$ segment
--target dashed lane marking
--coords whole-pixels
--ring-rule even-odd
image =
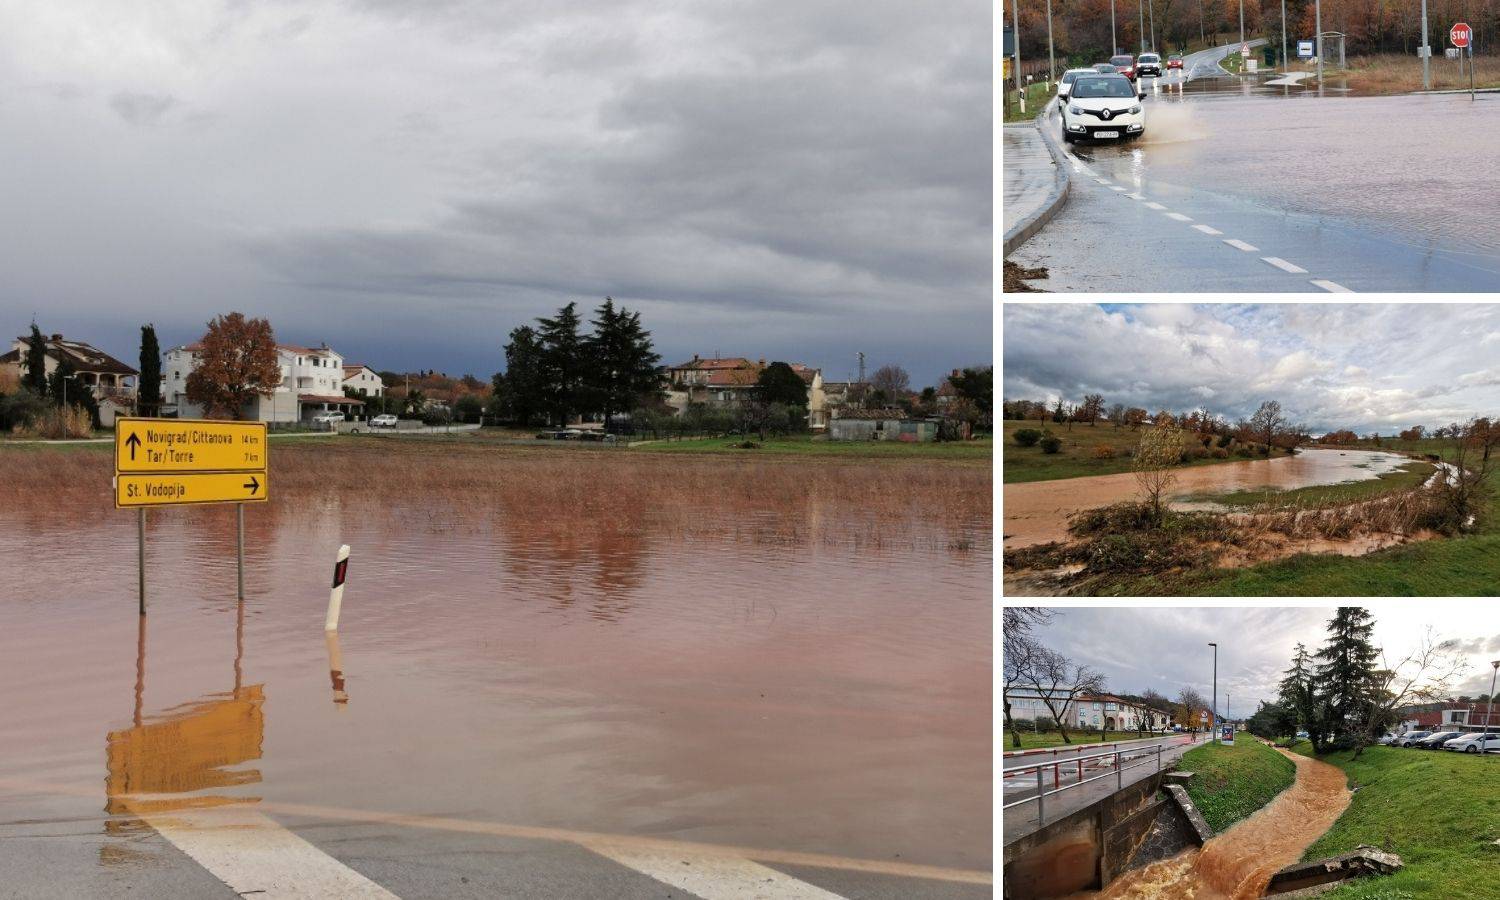
[[[1183,222],[1189,222],[1193,220],[1189,217],[1183,214],[1174,212],[1168,212],[1164,214],[1169,218]]]
[[[1317,279],[1313,279],[1310,283],[1326,291],[1334,293],[1352,293],[1352,290],[1329,280]]]
[[[1207,235],[1216,236],[1224,234],[1219,230],[1203,224],[1196,224],[1191,227]]]
[[[1248,252],[1258,252],[1258,248],[1243,241],[1236,239],[1225,239],[1224,243],[1243,251]]]
[[[593,852],[705,900],[734,900],[753,897],[759,900],[844,900],[841,896],[747,859],[691,857],[664,852],[655,852],[602,844],[584,844]]]
[[[1129,198],[1137,201],[1144,200],[1144,196],[1140,193],[1129,193],[1125,195]]]
[[[1146,202],[1145,205],[1147,207],[1156,210],[1165,210],[1166,208],[1164,205],[1156,202]]]
[[[1110,189],[1118,192],[1122,192],[1127,191],[1125,187],[1114,185],[1110,185]]]
[[[1262,257],[1263,261],[1275,267],[1287,272],[1295,274],[1306,274],[1308,270],[1304,269],[1281,258],[1272,256]]]

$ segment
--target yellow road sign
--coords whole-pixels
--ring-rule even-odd
[[[117,473],[209,472],[264,472],[268,465],[267,425],[263,422],[153,419],[149,418],[118,418],[115,424],[115,467]]]
[[[268,478],[266,472],[196,473],[120,474],[115,477],[117,508],[127,508],[166,505],[231,502],[260,502],[268,499]]]

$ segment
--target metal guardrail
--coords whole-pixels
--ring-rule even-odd
[[[1047,796],[1056,796],[1074,788],[1110,777],[1111,771],[1084,778],[1085,760],[1110,759],[1112,772],[1117,782],[1117,790],[1123,789],[1123,771],[1150,765],[1154,757],[1155,769],[1158,773],[1163,769],[1162,756],[1165,747],[1159,743],[1152,748],[1141,748],[1137,751],[1118,748],[1112,751],[1076,755],[1067,759],[1028,764],[1004,770],[1001,780],[1030,772],[1034,774],[1037,794],[1002,805],[1003,810],[1035,802],[1037,806],[1038,825],[1045,824],[1045,804]],[[1061,785],[1061,767],[1073,763],[1077,763],[1077,780],[1067,785]],[[1045,783],[1045,772],[1052,769],[1053,790],[1047,791]],[[1142,760],[1129,765],[1124,764],[1130,760]]]

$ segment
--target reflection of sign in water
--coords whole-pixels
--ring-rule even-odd
[[[202,796],[164,799],[131,797],[127,805],[119,799],[131,795],[180,794],[261,782],[260,770],[228,768],[261,758],[264,735],[263,685],[249,685],[236,692],[217,695],[164,714],[161,718],[107,735],[107,813],[144,813],[241,802],[249,798]]]

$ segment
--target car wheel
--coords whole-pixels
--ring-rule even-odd
[[[1477,747],[1471,745],[1471,746],[1465,748],[1465,753],[1477,753],[1478,751]]]

